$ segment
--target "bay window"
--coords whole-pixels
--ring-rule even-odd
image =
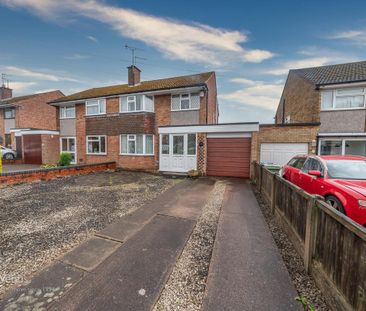
[[[145,134],[124,134],[120,136],[120,151],[122,155],[154,155],[154,140],[153,135]]]
[[[87,140],[86,138],[87,144],[87,154],[98,154],[105,155],[106,153],[106,136],[87,136]]]
[[[321,92],[321,109],[324,110],[351,109],[357,109],[365,107],[365,103],[366,89],[364,88],[346,88],[342,89],[330,90],[325,90]]]
[[[64,106],[66,107],[60,107],[60,119],[76,118],[75,117],[75,106],[69,106],[71,107]]]
[[[87,116],[105,114],[106,112],[106,103],[105,99],[94,99],[92,100],[87,100],[86,103],[86,114]]]
[[[198,110],[200,106],[200,98],[199,93],[189,93],[187,94],[176,94],[172,95],[171,100],[171,109],[172,111],[193,110]]]
[[[153,96],[145,95],[131,95],[127,96],[121,96],[120,99],[120,113],[138,112],[142,111],[153,112],[154,110],[154,103]]]

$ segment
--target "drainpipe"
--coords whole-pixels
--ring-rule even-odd
[[[285,99],[283,99],[282,105],[283,103],[282,108],[282,124],[286,123],[285,122]]]
[[[208,124],[208,98],[209,90],[207,86],[207,85],[204,86],[206,93],[206,124]]]

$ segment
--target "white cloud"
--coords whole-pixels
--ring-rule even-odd
[[[66,0],[62,1],[42,0],[0,0],[0,3],[13,8],[24,8],[32,11],[39,15],[48,18],[60,15],[66,11],[93,19],[109,25],[118,32],[121,36],[141,41],[161,51],[166,57],[183,60],[189,62],[196,62],[218,66],[224,64],[229,60],[235,59],[240,61],[257,63],[275,56],[270,51],[255,49],[247,49],[242,46],[248,39],[246,34],[239,31],[222,29],[196,23],[185,23],[167,18],[154,16],[132,10],[109,5],[103,2],[95,0]]]
[[[327,39],[340,40],[346,40],[358,45],[366,45],[366,30],[349,30],[347,31],[341,31],[327,37]]]
[[[286,75],[290,69],[295,69],[313,67],[321,66],[329,64],[335,61],[333,58],[328,57],[324,56],[325,57],[314,57],[297,60],[287,61],[285,62],[280,66],[276,68],[267,70],[266,73],[273,75]]]
[[[87,35],[87,39],[88,39],[93,42],[96,43],[98,43],[99,42],[97,38],[93,36],[89,35],[88,37]]]
[[[66,56],[63,58],[70,60],[78,60],[87,59],[91,57],[89,55],[85,55],[79,54],[76,53],[76,54]]]
[[[235,78],[230,81],[237,83],[244,84],[244,88],[238,90],[230,93],[219,95],[219,98],[228,102],[234,102],[257,107],[264,108],[270,110],[276,110],[282,91],[283,87],[283,83],[274,82],[270,82],[256,81],[248,79],[242,78]]]
[[[8,74],[13,76],[30,78],[38,80],[49,81],[59,82],[59,81],[80,82],[77,80],[69,77],[57,75],[52,73],[42,72],[14,66],[2,66],[1,69]]]
[[[23,92],[30,89],[31,88],[37,84],[38,83],[32,82],[10,82],[10,83],[9,87],[13,89],[16,92]]]

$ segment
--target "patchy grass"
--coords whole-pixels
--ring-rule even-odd
[[[29,279],[33,274],[88,237],[88,235],[103,228],[108,224],[137,209],[178,182],[179,181],[152,174],[120,171],[122,172],[101,172],[85,175],[75,176],[44,182],[5,187],[0,190],[0,297],[9,286],[21,284]]]

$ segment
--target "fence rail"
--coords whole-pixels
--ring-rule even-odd
[[[271,207],[273,214],[284,230],[297,251],[303,257],[306,270],[312,274],[317,284],[322,291],[330,306],[335,310],[366,310],[366,230],[339,212],[335,210],[318,197],[310,195],[254,161],[252,173],[252,180],[264,199]]]

